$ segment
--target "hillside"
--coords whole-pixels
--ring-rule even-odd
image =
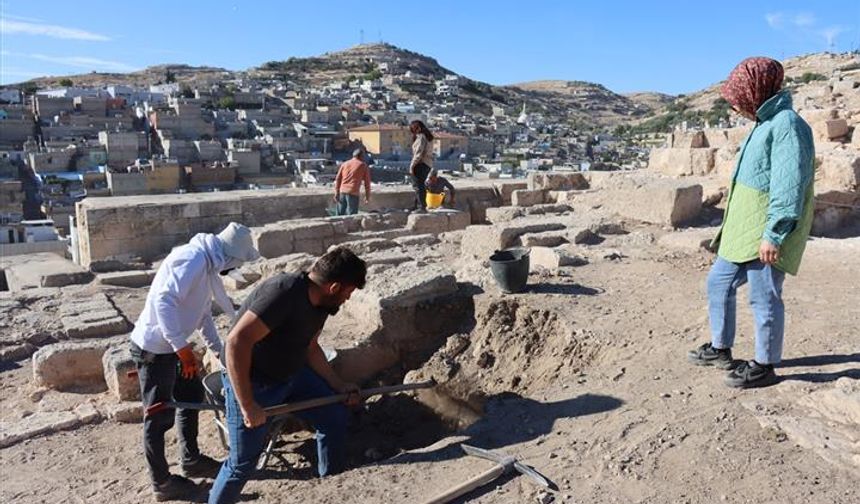
[[[713,122],[729,113],[727,106],[719,101],[719,83],[689,95],[676,97],[656,92],[643,92],[620,95],[599,84],[580,81],[545,80],[496,86],[460,76],[459,99],[467,113],[488,116],[493,113],[493,107],[502,107],[510,114],[518,115],[524,104],[530,114],[542,117],[549,124],[568,124],[580,130],[603,130],[622,125],[643,131],[666,131],[671,125],[686,119],[695,123],[704,119]],[[29,81],[40,87],[58,86],[61,78],[69,78],[78,86],[101,86],[112,84],[143,86],[164,82],[169,72],[179,82],[191,87],[215,85],[239,79],[253,79],[267,86],[278,83],[289,83],[301,87],[320,87],[337,82],[390,77],[394,79],[407,75],[419,85],[392,85],[394,100],[403,101],[438,103],[439,99],[432,91],[434,81],[456,73],[444,67],[434,58],[388,44],[361,44],[345,50],[312,57],[270,61],[243,71],[231,71],[219,68],[173,64],[153,66],[140,71],[128,73],[94,73],[66,76],[45,77]],[[819,79],[829,78],[836,72],[858,68],[858,56],[849,54],[816,53],[785,60],[787,83],[802,94],[811,86],[820,85]]]
[[[140,71],[128,73],[98,73],[45,77],[28,81],[41,88],[59,85],[61,79],[70,79],[77,86],[104,86],[110,84],[145,86],[164,82],[169,71],[178,82],[192,86],[206,86],[241,78],[271,83],[277,82],[290,83],[300,86],[323,86],[339,81],[409,75],[413,78],[430,83],[447,75],[457,75],[433,58],[388,44],[361,44],[342,51],[327,53],[317,57],[291,58],[281,61],[270,61],[244,71],[231,71],[220,68],[191,66],[174,64],[153,66]],[[517,114],[525,103],[529,113],[541,116],[549,122],[574,124],[577,128],[587,129],[609,127],[625,122],[632,117],[644,117],[653,112],[652,105],[647,101],[631,99],[612,92],[599,84],[574,81],[543,81],[507,86],[495,86],[461,76],[460,98],[467,112],[490,116],[493,106],[503,106],[510,114]],[[395,98],[405,101],[434,101],[433,94],[419,87],[395,87]]]
[[[95,72],[63,76],[49,76],[33,79],[27,82],[32,83],[41,88],[60,86],[60,81],[64,79],[70,79],[75,86],[88,87],[100,87],[111,85],[148,86],[164,82],[169,71],[174,76],[177,82],[193,85],[202,85],[206,83],[213,83],[233,78],[235,73],[222,68],[201,66],[197,67],[181,64],[163,64],[149,67],[138,71],[127,73],[113,73]]]
[[[787,59],[783,61],[786,79],[786,84],[794,87],[796,91],[804,91],[804,87],[813,85],[820,80],[829,79],[835,72],[840,71],[860,68],[860,60],[856,54],[815,53]],[[691,110],[700,110],[705,111],[711,109],[715,100],[719,98],[719,89],[722,84],[722,80],[703,90],[688,95],[685,100]]]
[[[644,101],[637,101],[613,92],[601,85],[582,81],[543,80],[514,84],[507,88],[524,91],[534,99],[545,104],[552,111],[559,114],[568,113],[574,116],[580,116],[585,120],[593,120],[600,124],[607,125],[612,125],[625,122],[632,117],[642,117],[650,114],[654,109]]]

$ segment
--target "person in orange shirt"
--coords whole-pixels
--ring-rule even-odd
[[[363,182],[365,189],[365,203],[370,203],[371,185],[370,169],[364,161],[364,151],[361,147],[353,152],[353,158],[341,164],[338,171],[335,182],[335,194],[334,199],[337,206],[337,215],[353,215],[358,213],[360,189]]]

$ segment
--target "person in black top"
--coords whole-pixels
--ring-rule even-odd
[[[429,175],[426,184],[426,188],[427,192],[435,194],[443,194],[446,189],[449,194],[445,197],[444,204],[448,206],[453,206],[455,203],[454,199],[455,195],[455,188],[445,177],[439,176],[437,170],[433,169]]]
[[[356,288],[364,288],[366,276],[366,264],[348,249],[340,247],[328,252],[317,260],[308,273],[298,274],[281,273],[263,282],[245,300],[226,339],[224,389],[230,453],[222,466],[209,495],[209,504],[236,502],[244,485],[253,473],[266,441],[267,421],[263,408],[273,405],[359,390],[356,385],[342,380],[328,362],[318,342],[319,335],[328,316],[335,314]],[[335,404],[296,413],[312,424],[316,430],[319,475],[323,476],[341,471],[344,463],[343,449],[348,413],[344,404]],[[349,402],[357,404],[357,396]]]

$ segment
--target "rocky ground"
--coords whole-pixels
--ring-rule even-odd
[[[722,372],[687,365],[685,352],[707,339],[704,280],[712,255],[697,248],[695,229],[685,234],[642,225],[625,234],[606,234],[598,243],[577,245],[578,265],[532,272],[526,293],[502,295],[483,264],[459,257],[459,241],[470,239],[468,232],[449,233],[436,245],[416,245],[404,251],[420,260],[443,263],[455,270],[459,288],[467,289],[475,310],[406,380],[434,377],[441,383],[434,392],[371,401],[356,416],[349,447],[351,467],[346,473],[320,480],[311,477],[312,442],[306,433],[293,434],[261,477],[246,486],[245,496],[264,502],[419,502],[488,468],[491,463],[465,456],[457,445],[462,442],[511,454],[540,470],[558,489],[543,492],[525,477],[511,474],[467,496],[470,502],[637,502],[644,503],[695,502],[852,503],[860,501],[860,350],[858,288],[851,272],[860,267],[860,238],[811,240],[800,276],[785,281],[788,332],[779,384],[763,390],[737,391],[722,385]],[[139,424],[119,423],[106,414],[116,403],[109,393],[88,389],[60,392],[35,387],[29,361],[5,362],[0,373],[0,420],[4,436],[29,419],[48,424],[47,434],[5,444],[0,450],[0,499],[4,502],[86,502],[135,503],[151,499],[142,458]],[[127,320],[135,320],[147,288],[101,288]],[[346,309],[328,327],[323,341],[339,347],[351,336],[367,333]],[[741,295],[736,358],[752,355],[752,319]],[[224,457],[210,413],[202,413],[201,443],[207,453]]]

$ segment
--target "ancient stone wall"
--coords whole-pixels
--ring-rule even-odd
[[[184,243],[196,233],[204,232],[215,233],[232,221],[251,226],[259,226],[296,218],[324,217],[333,205],[331,189],[284,189],[269,191],[239,191],[167,195],[131,196],[120,199],[110,198],[90,198],[78,203],[76,209],[82,265],[87,266],[94,261],[105,259],[126,259],[137,257],[150,260],[167,253],[174,246]],[[487,208],[501,205],[497,190],[490,185],[457,187],[457,209],[469,213],[472,223],[484,222]],[[376,210],[388,208],[410,208],[414,199],[413,191],[406,188],[386,189],[374,191],[371,204],[362,206],[362,210]]]

